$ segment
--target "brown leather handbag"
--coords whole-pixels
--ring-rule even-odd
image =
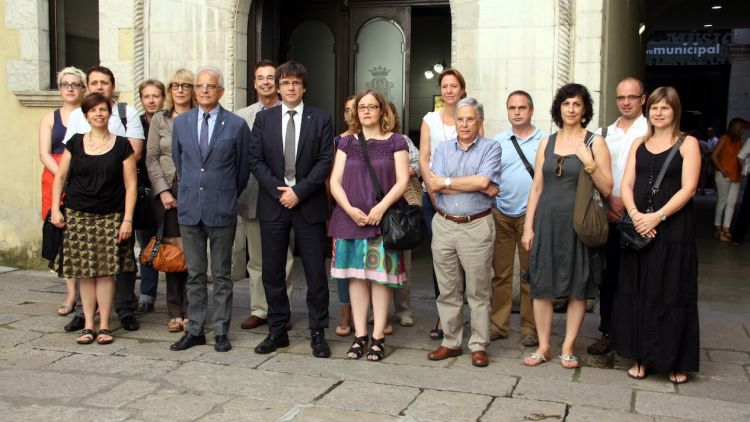
[[[164,223],[164,217],[162,217],[157,231],[156,236],[152,237],[146,246],[141,252],[140,257],[140,263],[161,272],[170,273],[187,271],[187,266],[184,257],[184,251],[181,237],[163,237]]]
[[[573,215],[573,227],[580,240],[588,247],[597,247],[602,246],[607,243],[609,225],[601,196],[596,188],[590,175],[581,166],[576,191]],[[595,134],[591,134],[586,143],[587,148],[591,148]]]

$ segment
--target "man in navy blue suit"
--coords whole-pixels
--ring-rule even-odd
[[[252,129],[251,156],[250,160],[253,173],[260,185],[256,217],[260,220],[262,254],[262,278],[268,304],[269,335],[255,348],[255,352],[265,354],[290,344],[284,325],[290,320],[291,312],[285,285],[285,266],[290,230],[293,229],[308,285],[306,300],[313,356],[325,358],[330,357],[330,349],[325,339],[324,329],[328,327],[328,313],[329,295],[325,265],[325,250],[326,246],[325,221],[328,215],[328,209],[325,182],[330,171],[333,154],[333,134],[330,114],[323,110],[303,103],[303,96],[307,88],[307,71],[302,64],[290,61],[279,66],[275,73],[276,85],[282,100],[281,106],[261,111],[257,115]]]
[[[237,199],[246,185],[250,174],[249,158],[250,131],[244,120],[220,106],[219,101],[224,92],[222,74],[217,68],[205,67],[197,72],[195,90],[199,106],[175,118],[172,139],[173,158],[179,182],[177,202],[178,217],[188,271],[187,289],[188,303],[188,327],[183,337],[171,346],[171,350],[183,350],[206,342],[204,331],[208,305],[207,282],[207,251],[210,243],[211,265],[213,280],[213,312],[212,321],[215,338],[215,351],[227,352],[232,348],[227,336],[231,319],[233,291],[230,275],[231,263],[231,253],[236,225]]]

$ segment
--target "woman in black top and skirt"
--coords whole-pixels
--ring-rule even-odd
[[[136,164],[131,145],[127,139],[110,133],[108,127],[112,104],[108,99],[99,94],[90,94],[81,103],[82,110],[91,127],[91,132],[73,135],[67,143],[54,181],[51,222],[57,227],[64,228],[62,260],[62,276],[66,278],[77,278],[80,282],[80,293],[85,319],[85,327],[77,339],[78,344],[89,344],[95,341],[100,344],[108,344],[114,340],[109,329],[109,318],[115,293],[114,274],[135,271],[135,261],[133,252],[132,221],[136,197]],[[59,204],[64,185],[66,197],[66,216],[62,215]],[[97,304],[100,312],[100,330],[94,333],[94,318]]]

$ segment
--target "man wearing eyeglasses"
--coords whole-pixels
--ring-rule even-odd
[[[609,226],[609,237],[605,248],[606,252],[607,266],[600,288],[600,324],[599,329],[602,334],[601,338],[586,349],[588,353],[594,355],[603,355],[610,351],[609,331],[611,323],[610,319],[613,299],[618,281],[620,249],[617,223],[625,210],[620,194],[620,187],[630,149],[635,139],[646,135],[648,127],[647,120],[644,116],[642,108],[646,100],[645,90],[641,81],[632,77],[628,77],[617,84],[615,102],[621,114],[610,126],[598,129],[596,133],[603,136],[610,151],[614,184],[612,194],[607,198]]]
[[[204,331],[208,307],[207,282],[207,251],[211,252],[211,270],[213,277],[213,310],[212,321],[215,338],[214,350],[225,353],[232,348],[228,336],[232,310],[233,287],[230,275],[232,249],[237,221],[237,200],[246,185],[250,174],[249,155],[250,130],[243,119],[223,108],[219,103],[224,91],[222,73],[214,67],[204,67],[198,71],[195,85],[198,107],[175,117],[172,139],[172,156],[179,181],[177,200],[178,220],[183,241],[185,258],[188,268],[187,290],[188,304],[188,324],[185,335],[170,347],[175,352],[206,343]]]
[[[246,266],[250,280],[250,314],[241,325],[241,329],[253,329],[267,323],[268,306],[262,280],[262,253],[260,231],[260,223],[256,215],[259,187],[257,179],[251,174],[246,188],[241,195],[238,201],[238,216],[239,232],[245,236],[249,259]],[[254,73],[254,87],[258,96],[258,102],[234,112],[246,121],[252,129],[257,112],[278,106],[280,103],[275,83],[275,66],[270,60],[264,60],[255,65]],[[285,266],[287,296],[291,297],[292,292],[291,273],[293,261],[293,245],[291,237]]]
[[[325,183],[330,171],[333,154],[333,133],[330,113],[304,103],[303,96],[307,88],[307,71],[301,63],[289,61],[276,68],[275,81],[283,105],[258,112],[253,126],[250,158],[252,170],[260,185],[257,210],[257,216],[260,221],[262,256],[262,279],[269,308],[267,318],[270,333],[255,349],[256,353],[265,354],[290,345],[285,327],[291,316],[289,300],[286,288],[285,265],[288,259],[290,230],[293,230],[307,281],[307,303],[312,352],[315,357],[326,358],[330,356],[330,349],[325,339],[324,329],[328,327],[329,294],[325,264],[326,237],[325,222],[328,216],[327,196]]]

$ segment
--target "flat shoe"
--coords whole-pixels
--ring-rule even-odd
[[[389,336],[393,334],[393,328],[391,324],[389,323],[385,326],[384,331],[384,335]]]
[[[168,331],[174,333],[183,331],[183,326],[180,319],[176,318],[172,318],[167,325]]]
[[[56,312],[60,316],[66,316],[70,314],[74,310],[74,306],[64,303],[60,305],[59,305]]]
[[[540,365],[548,360],[546,356],[540,353],[531,353],[524,358],[524,363],[526,366],[535,367]]]
[[[562,354],[559,356],[560,360],[561,366],[566,369],[574,369],[580,367],[580,364],[577,357],[573,355],[570,355]]]
[[[410,327],[414,325],[414,319],[410,316],[403,316],[405,317],[401,317],[399,321],[399,324],[404,327]]]
[[[341,326],[337,326],[335,330],[335,334],[340,337],[346,337],[352,334],[352,327],[350,326],[343,327]]]

